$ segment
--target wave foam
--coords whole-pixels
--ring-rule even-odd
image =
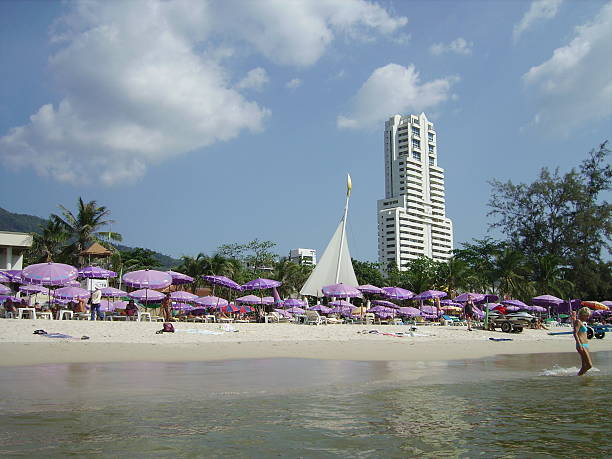
[[[551,369],[544,369],[538,376],[574,376],[578,373],[579,369],[578,367],[572,367],[564,368],[556,365]],[[599,372],[600,370],[594,367],[589,370],[589,373],[594,372]]]

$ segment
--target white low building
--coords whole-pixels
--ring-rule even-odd
[[[23,254],[32,246],[33,240],[32,235],[28,233],[14,232],[0,231],[0,270],[19,270],[23,268]]]
[[[291,261],[298,264],[309,265],[315,266],[317,264],[316,255],[316,250],[314,249],[297,248],[290,251],[289,257]]]

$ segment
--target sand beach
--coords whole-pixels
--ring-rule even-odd
[[[408,361],[428,361],[472,359],[504,354],[521,354],[575,352],[571,335],[550,336],[546,330],[524,330],[520,335],[478,330],[469,332],[462,326],[419,326],[412,336],[392,336],[398,332],[406,334],[411,331],[411,326],[375,325],[353,325],[349,324],[312,326],[280,323],[271,324],[241,323],[227,326],[222,324],[175,323],[176,333],[155,334],[161,327],[160,323],[132,322],[20,320],[5,319],[0,321],[0,366],[48,364],[52,363],[152,361],[156,362],[203,361],[270,358],[289,358],[367,361],[399,360]],[[591,352],[612,350],[612,339],[607,338],[591,340]],[[36,329],[69,335],[75,339],[55,339],[33,334]],[[494,342],[488,338],[509,338],[513,341]],[[568,331],[568,328],[558,328],[551,331]],[[81,336],[89,336],[88,340],[81,340]],[[378,334],[367,332],[377,330]]]

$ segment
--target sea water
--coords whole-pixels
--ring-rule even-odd
[[[575,377],[577,354],[533,354],[447,362],[370,362],[282,359],[187,363],[66,364],[0,368],[0,456],[38,457],[94,456],[101,457],[346,457],[369,458],[392,457],[610,457],[612,450],[610,431],[612,409],[612,352],[594,353],[595,370],[584,377]]]

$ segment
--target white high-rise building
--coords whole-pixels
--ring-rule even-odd
[[[452,222],[445,214],[444,170],[438,165],[437,136],[433,125],[422,112],[420,115],[393,116],[385,123],[384,140],[385,186],[385,199],[379,200],[377,208],[378,230],[378,259],[384,269],[394,263],[400,270],[405,268],[406,262],[425,256],[438,261],[445,261],[451,256],[453,247],[453,235]]]

